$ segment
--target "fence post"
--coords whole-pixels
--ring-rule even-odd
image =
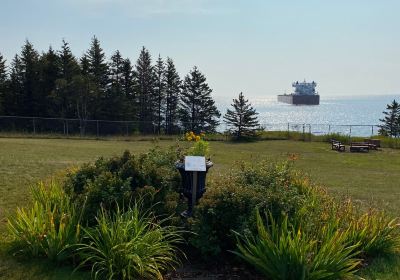
[[[68,123],[68,119],[66,119],[66,130],[67,138],[69,135],[69,130]]]
[[[125,122],[126,126],[126,135],[128,138],[129,134],[129,129],[128,122]]]
[[[331,125],[329,123],[328,130],[328,134],[330,134],[331,129]]]
[[[374,126],[372,124],[371,129],[372,129],[371,134],[371,138],[374,134]]]
[[[305,124],[303,124],[303,141],[305,141]]]
[[[352,131],[352,127],[350,124],[349,129],[349,138],[351,138]]]
[[[36,134],[36,127],[35,122],[35,118],[32,119],[33,127],[33,133]]]
[[[290,125],[288,121],[287,128],[287,139],[290,139]]]
[[[311,131],[312,129],[311,128],[311,124],[309,124],[309,139],[310,143],[312,139],[312,135]]]
[[[97,139],[99,136],[99,122],[97,119],[96,123],[97,135]]]

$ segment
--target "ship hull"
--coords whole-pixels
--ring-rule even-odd
[[[278,101],[281,102],[296,105],[319,105],[320,100],[320,96],[318,95],[278,95]]]

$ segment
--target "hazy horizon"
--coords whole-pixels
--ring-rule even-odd
[[[88,49],[92,37],[97,35],[108,58],[118,49],[135,64],[141,47],[146,46],[153,56],[153,60],[159,55],[173,58],[182,77],[196,64],[205,75],[217,98],[233,98],[241,91],[251,98],[268,97],[291,91],[291,82],[298,80],[315,80],[318,84],[317,89],[321,96],[372,95],[395,95],[400,93],[398,79],[400,72],[400,37],[398,31],[400,19],[397,15],[400,8],[400,1],[388,0],[383,1],[361,0],[328,2],[314,0],[300,1],[250,1],[206,0],[86,0],[52,1],[4,0],[0,13],[0,35],[2,39],[0,51],[9,63],[13,56],[20,51],[25,39],[30,40],[38,51],[46,51],[50,45],[55,49],[59,49],[63,38],[70,43],[73,53],[79,57]]]

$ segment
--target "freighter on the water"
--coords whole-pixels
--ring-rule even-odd
[[[291,94],[278,95],[278,101],[281,102],[297,105],[319,105],[320,98],[318,93],[316,92],[315,88],[317,84],[313,81],[314,82],[309,83],[304,80],[304,82],[295,82],[291,84],[295,88],[295,92]]]

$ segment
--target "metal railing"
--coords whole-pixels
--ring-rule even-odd
[[[36,117],[14,116],[0,116],[0,132],[6,132],[36,134],[54,134],[63,135],[67,137],[72,136],[92,136],[96,137],[111,136],[131,136],[149,134],[181,134],[185,132],[184,128],[186,123],[181,122],[172,124],[167,129],[163,123],[161,126],[154,122],[129,121],[113,120],[85,120],[70,118],[52,118]],[[379,125],[373,124],[368,125],[364,124],[316,124],[294,123],[271,123],[261,122],[260,125],[262,130],[269,131],[278,131],[290,133],[295,132],[305,135],[324,135],[336,133],[351,137],[356,136],[362,136],[367,137],[378,134],[379,129]],[[228,131],[228,127],[224,122],[218,126],[217,131],[221,133]]]

